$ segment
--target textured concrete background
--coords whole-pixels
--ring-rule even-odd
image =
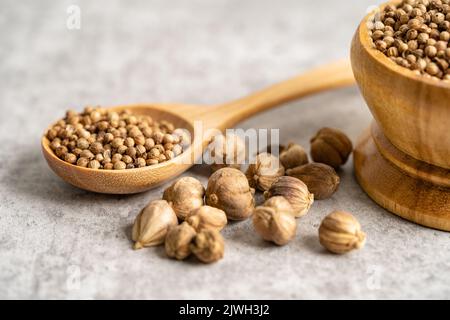
[[[130,226],[136,214],[148,201],[162,196],[162,188],[134,196],[110,196],[89,193],[67,185],[49,170],[40,152],[39,139],[47,125],[63,115],[68,107],[80,108],[86,104],[112,105],[139,102],[180,102],[212,104],[228,101],[292,76],[310,67],[348,55],[350,39],[359,20],[373,0],[323,1],[225,1],[30,1],[0,0],[0,138],[0,298],[121,298],[191,298],[238,299],[259,298],[276,299],[309,298],[450,298],[450,234],[417,226],[390,214],[371,201],[355,183],[351,162],[343,169],[341,188],[332,199],[316,202],[309,214],[300,220],[297,238],[287,246],[279,248],[264,242],[255,234],[249,221],[231,224],[224,232],[226,243],[226,257],[215,265],[202,265],[192,259],[183,263],[167,259],[162,247],[133,251],[129,240]],[[341,127],[354,140],[369,123],[371,118],[356,87],[307,98],[261,115],[242,123],[240,127],[281,128],[281,140],[294,140],[307,146],[309,137],[323,125]],[[320,221],[331,209],[347,209],[357,216],[368,236],[368,242],[363,250],[344,256],[327,254],[318,244],[317,229]],[[81,9],[81,30],[66,29],[66,9],[69,4],[78,4]],[[187,173],[206,182],[208,171],[198,166]]]

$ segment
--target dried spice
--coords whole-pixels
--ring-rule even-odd
[[[281,196],[275,196],[268,199],[264,202],[263,206],[274,208],[274,209],[289,212],[293,214],[295,217],[295,212],[293,208],[289,202],[285,197]]]
[[[268,241],[271,241],[278,245],[285,245],[295,237],[297,228],[296,220],[292,214],[292,211],[287,211],[282,209],[266,206],[260,206],[255,208],[253,215],[253,225],[258,234],[260,234],[262,238]]]
[[[243,220],[248,218],[252,213],[255,201],[253,196],[255,191],[253,188],[250,188],[247,178],[241,171],[233,168],[223,168],[213,173],[209,179],[206,191],[206,204],[213,207],[218,208],[225,211],[228,219],[235,220]]]
[[[214,172],[222,168],[228,167],[238,169],[240,169],[242,164],[245,160],[246,152],[246,147],[245,142],[238,136],[234,134],[228,133],[225,135],[218,135],[213,137],[208,147],[213,162],[211,166],[212,171]]]
[[[278,177],[283,176],[285,172],[284,168],[278,158],[269,153],[262,153],[256,156],[255,164],[250,164],[246,172],[246,175],[252,188],[257,188],[260,190],[265,191],[269,189],[272,184]]]
[[[287,148],[280,153],[280,160],[285,169],[288,169],[303,165],[303,164],[307,164],[309,162],[307,153],[303,147],[299,145],[294,143],[290,143]]]
[[[319,238],[320,242],[325,248],[334,253],[340,254],[348,252],[355,249],[359,249],[364,246],[366,239],[365,233],[361,231],[361,226],[354,216],[349,213],[342,211],[334,211],[324,218],[319,228]]]
[[[351,140],[340,130],[332,128],[321,128],[311,140],[311,153],[312,159],[316,162],[326,164],[336,169],[346,163],[353,149]]]
[[[86,107],[83,112],[79,113],[70,110],[66,112],[66,117],[59,121],[48,130],[46,136],[49,141],[49,145],[57,157],[71,164],[92,169],[122,170],[145,167],[169,160],[182,153],[184,148],[188,146],[190,142],[185,133],[181,135],[182,129],[175,129],[173,124],[166,121],[156,121],[149,116],[135,115],[126,110],[117,112],[101,108]]]
[[[450,81],[450,52],[449,48],[450,32],[450,3],[446,0],[403,0],[397,6],[393,4],[386,5],[383,11],[374,15],[368,22],[369,32],[375,48],[382,52],[397,64],[432,79]]]
[[[166,235],[170,227],[176,226],[179,223],[175,213],[169,204],[164,200],[154,200],[139,213],[135,220],[132,230],[132,240],[135,241],[134,249],[139,249],[143,247],[156,246],[164,243]]]
[[[163,199],[169,202],[172,207],[180,220],[185,220],[186,216],[192,211],[201,207],[204,203],[203,199],[205,194],[205,190],[201,182],[196,179],[192,177],[182,177],[176,181],[169,187],[164,191],[163,195]]]
[[[227,218],[225,213],[223,210],[209,206],[203,206],[193,211],[186,217],[186,222],[192,226],[196,231],[200,231],[204,229],[214,229],[220,231],[226,226],[227,222]]]
[[[199,260],[205,263],[210,263],[215,262],[223,258],[224,252],[224,240],[221,234],[217,230],[211,229],[204,229],[197,234],[194,238],[190,246],[190,249]]]
[[[174,258],[178,260],[182,260],[188,257],[191,253],[190,245],[192,241],[196,235],[196,231],[188,224],[184,222],[179,225],[169,229],[165,241],[165,249],[166,253],[169,257]]]
[[[287,175],[299,179],[304,182],[307,186],[310,192],[314,193],[314,198],[319,200],[326,199],[330,197],[337,191],[340,181],[340,179],[335,170],[331,167],[325,164],[319,163],[311,163],[295,168],[287,170]]]
[[[305,215],[309,210],[314,201],[314,195],[309,192],[307,185],[300,180],[296,178],[287,176],[284,176],[277,179],[271,186],[269,190],[264,193],[266,199],[279,196],[284,197],[290,204],[293,210],[294,217],[300,217]],[[274,206],[274,204],[272,203],[269,205]]]

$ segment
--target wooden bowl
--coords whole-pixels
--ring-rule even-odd
[[[376,121],[371,130],[363,135],[355,151],[355,165],[357,177],[363,187],[372,198],[387,209],[407,219],[438,229],[450,230],[450,83],[434,80],[417,74],[406,68],[399,66],[374,47],[367,25],[372,14],[368,14],[360,24],[352,41],[351,58],[354,75],[364,98]],[[391,1],[395,4],[400,1]]]
[[[392,144],[402,151],[415,158],[428,163],[450,169],[450,83],[428,79],[394,63],[381,52],[375,49],[367,27],[368,16],[362,22],[353,40],[352,49],[352,65],[355,77],[363,95],[375,119],[383,132]]]

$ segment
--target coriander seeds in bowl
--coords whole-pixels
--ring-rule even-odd
[[[69,109],[66,113],[65,118],[60,120],[49,129],[46,134],[50,148],[58,158],[68,163],[81,167],[93,169],[118,170],[140,168],[153,165],[170,160],[182,153],[184,148],[189,144],[189,140],[184,133],[184,130],[175,128],[174,124],[166,120],[158,121],[147,115],[140,115],[134,114],[127,110],[123,110],[118,112],[101,108],[86,107],[81,114]]]
[[[450,1],[446,0],[435,1],[431,0],[401,0],[387,4],[380,12],[376,12],[368,22],[368,29],[375,48],[383,53],[396,64],[409,69],[428,78],[450,82]]]

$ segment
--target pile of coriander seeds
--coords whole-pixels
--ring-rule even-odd
[[[450,36],[450,0],[404,0],[397,6],[389,3],[382,12],[376,14],[368,24],[370,35],[376,48],[399,65],[431,79],[438,80],[450,81],[450,50],[449,46]]]
[[[127,110],[116,112],[101,108],[86,107],[81,113],[71,110],[67,111],[64,119],[60,120],[48,130],[46,136],[49,140],[49,145],[57,157],[73,165],[95,169],[118,170],[140,168],[153,165],[170,160],[182,153],[184,148],[191,142],[183,129],[176,129],[173,124],[165,120],[157,121],[146,115],[135,115]]]

